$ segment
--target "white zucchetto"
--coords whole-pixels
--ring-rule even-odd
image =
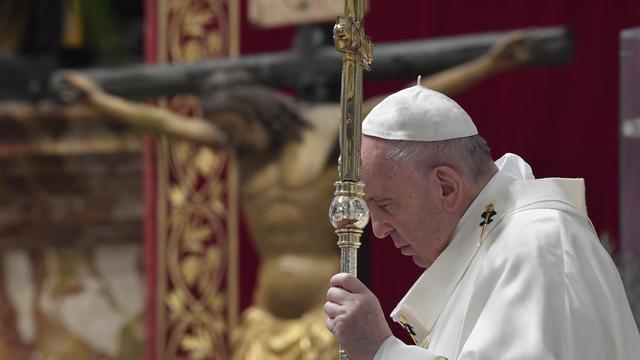
[[[375,106],[363,121],[362,132],[365,135],[391,140],[434,141],[438,141],[471,136],[478,134],[477,129],[469,115],[454,101],[441,93],[428,89],[420,85],[417,85],[392,94]]]

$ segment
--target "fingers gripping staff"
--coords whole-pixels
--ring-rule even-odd
[[[334,276],[330,282],[331,287],[328,291],[324,309],[328,317],[327,322],[327,328],[334,334],[344,350],[352,360],[367,359],[373,359],[379,347],[387,338],[391,336],[391,332],[386,322],[381,308],[377,298],[361,281],[351,274],[341,273]]]

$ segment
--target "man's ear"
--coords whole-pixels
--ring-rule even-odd
[[[463,195],[463,180],[461,175],[453,168],[449,166],[443,165],[444,166],[439,166],[434,169],[434,174],[438,192],[438,195],[441,201],[443,209],[450,212],[453,212],[458,210],[462,203]]]

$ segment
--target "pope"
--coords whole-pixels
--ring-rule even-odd
[[[440,93],[418,85],[390,95],[374,108],[363,121],[362,161],[367,203],[370,209],[373,232],[379,238],[390,237],[397,249],[425,270],[390,315],[411,334],[416,344],[407,345],[392,335],[376,296],[354,276],[343,273],[332,276],[324,309],[328,317],[327,326],[352,359],[406,359],[637,359],[640,354],[640,337],[616,267],[602,246],[587,215],[583,179],[535,179],[531,167],[517,155],[507,154],[494,162],[487,146],[470,117],[457,103]]]

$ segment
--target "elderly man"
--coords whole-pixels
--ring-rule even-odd
[[[528,164],[517,155],[507,154],[494,163],[488,148],[468,114],[457,104],[446,96],[418,85],[391,95],[374,108],[364,121],[362,149],[363,174],[374,234],[381,239],[389,235],[403,255],[410,256],[417,265],[427,269],[390,315],[410,333],[416,344],[406,345],[391,334],[377,299],[356,277],[339,273],[332,278],[325,306],[327,325],[352,359],[637,359],[640,355],[640,338],[615,265],[600,244],[586,211],[583,179],[535,179]]]

